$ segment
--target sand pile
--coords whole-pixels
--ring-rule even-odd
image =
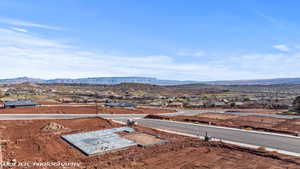
[[[43,131],[56,130],[62,130],[66,128],[64,126],[54,122],[51,122],[49,123],[42,128]]]

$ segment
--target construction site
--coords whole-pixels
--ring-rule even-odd
[[[135,125],[124,125],[113,122],[113,121],[100,118],[79,118],[77,119],[55,120],[21,120],[0,121],[1,142],[3,162],[9,162],[16,165],[14,167],[8,166],[4,168],[15,168],[20,164],[29,163],[28,166],[23,166],[23,168],[41,168],[38,166],[30,166],[31,162],[77,162],[81,165],[73,168],[143,168],[151,169],[156,168],[163,168],[167,169],[172,168],[203,168],[242,169],[246,167],[251,168],[274,168],[289,168],[294,169],[299,168],[300,163],[299,158],[280,154],[276,152],[267,152],[263,148],[259,149],[244,148],[239,146],[223,143],[219,141],[205,141],[199,138],[182,136],[168,133]],[[52,166],[44,166],[44,168],[59,168]]]
[[[126,0],[103,1],[97,0],[0,0],[0,169],[300,169],[300,41],[299,34],[300,22],[299,1],[241,0],[188,0],[152,0],[148,1]]]

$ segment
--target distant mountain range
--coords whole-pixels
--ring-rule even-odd
[[[204,84],[215,85],[268,85],[285,84],[300,84],[300,78],[276,78],[274,79],[266,79],[248,80],[242,80],[224,81],[217,81],[203,82]]]
[[[244,80],[222,81],[208,81],[204,82],[194,81],[190,81],[168,80],[163,80],[155,78],[147,77],[98,77],[84,78],[70,79],[66,78],[60,79],[50,79],[48,80],[35,78],[23,77],[18,77],[20,78],[4,79],[0,79],[0,84],[23,83],[27,82],[32,83],[67,83],[90,84],[103,84],[110,85],[124,83],[144,83],[158,85],[174,85],[195,84],[218,85],[263,85],[286,84],[300,84],[300,78],[284,78],[270,79],[266,79],[260,80],[262,79],[254,80]]]
[[[0,84],[22,83],[27,83],[25,82],[34,83],[63,83],[68,83],[89,84],[101,84],[110,85],[124,83],[144,83],[158,85],[174,85],[191,84],[198,83],[195,81],[187,81],[167,80],[161,80],[156,78],[146,77],[97,77],[85,78],[69,79],[65,78],[61,79],[51,79],[47,80],[35,78],[23,77],[18,77],[20,78],[4,79],[0,79]]]

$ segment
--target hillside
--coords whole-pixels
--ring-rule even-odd
[[[300,84],[300,78],[277,78],[275,79],[267,79],[249,80],[242,80],[224,81],[216,81],[204,82],[202,83],[213,85],[267,85],[284,84]]]

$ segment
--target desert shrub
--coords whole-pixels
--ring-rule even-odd
[[[257,150],[264,151],[266,151],[266,148],[263,146],[261,146],[257,148]]]
[[[245,98],[243,99],[245,102],[250,101],[250,98]]]
[[[293,106],[294,110],[297,110],[295,111],[300,112],[300,96],[296,97],[296,98],[293,102]]]

